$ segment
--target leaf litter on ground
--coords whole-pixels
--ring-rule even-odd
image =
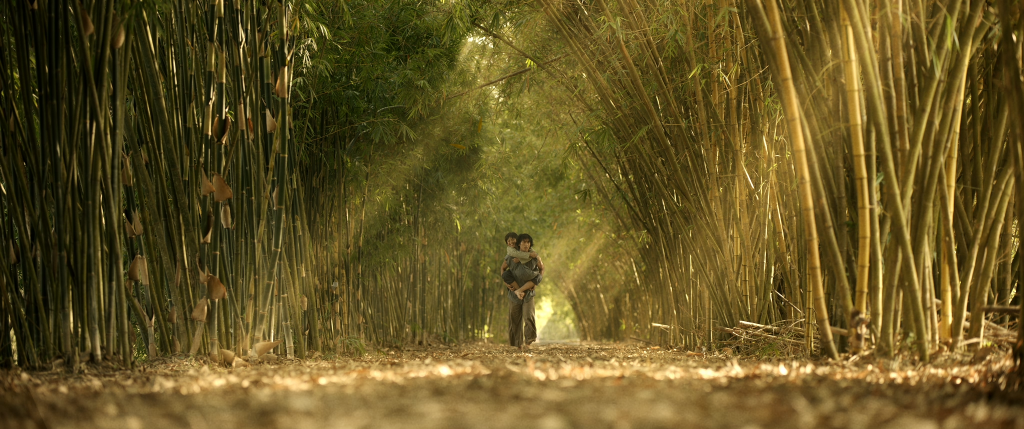
[[[76,372],[57,364],[51,371],[26,372],[15,369],[0,372],[0,427],[94,428],[251,427],[255,428],[388,427],[410,428],[487,427],[567,428],[571,427],[808,428],[897,428],[1024,427],[1024,402],[1012,375],[1013,360],[1004,352],[991,353],[980,362],[950,356],[927,366],[904,361],[857,357],[839,361],[818,361],[795,359],[758,360],[726,353],[702,354],[635,344],[583,343],[537,345],[525,351],[494,344],[476,343],[448,347],[378,350],[360,357],[261,360],[248,366],[225,367],[200,359],[173,357],[142,364],[131,371],[85,364]]]

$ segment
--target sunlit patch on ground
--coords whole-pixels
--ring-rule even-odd
[[[1024,410],[1019,395],[1003,391],[1004,374],[1011,365],[1008,357],[994,356],[978,365],[946,363],[925,367],[881,361],[838,363],[799,361],[753,361],[631,345],[627,344],[544,344],[524,352],[501,345],[479,344],[414,351],[382,351],[355,359],[293,361],[235,369],[212,367],[194,360],[165,359],[132,371],[99,371],[91,367],[82,373],[9,371],[0,374],[0,427],[178,428],[467,427],[566,428],[570,427],[817,428],[822,427],[875,428],[1024,427]]]

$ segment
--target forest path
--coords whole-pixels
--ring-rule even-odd
[[[628,344],[547,344],[523,352],[502,345],[478,344],[373,353],[357,359],[286,361],[233,369],[208,367],[193,360],[164,359],[133,371],[98,371],[95,366],[76,376],[63,372],[0,372],[0,428],[261,428],[539,428],[771,428],[887,428],[1024,427],[1024,402],[1019,394],[996,392],[1000,373],[1010,366],[1007,357],[991,356],[981,365],[936,364],[926,369],[905,364],[883,369],[862,359],[848,364],[795,361],[766,362],[696,354]]]

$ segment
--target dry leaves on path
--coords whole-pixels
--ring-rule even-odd
[[[0,373],[0,427],[99,428],[194,428],[251,427],[255,428],[390,427],[426,428],[439,427],[513,427],[566,428],[570,427],[809,428],[890,428],[1024,427],[1024,410],[1017,395],[1002,388],[1010,362],[1006,356],[990,356],[983,364],[939,363],[924,367],[894,362],[865,362],[753,361],[620,344],[553,344],[522,351],[504,346],[479,343],[446,348],[383,351],[359,358],[285,360],[243,368],[223,368],[188,359],[169,358],[129,371],[88,369],[77,376],[60,370],[34,373],[11,371]]]

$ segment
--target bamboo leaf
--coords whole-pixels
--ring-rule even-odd
[[[128,274],[128,278],[132,281],[138,282],[141,280],[140,273],[141,270],[144,270],[144,258],[140,255],[136,255],[132,261],[129,267]]]
[[[78,5],[81,17],[82,28],[81,31],[83,36],[88,36],[94,33],[94,26],[90,17],[86,9],[79,2]]]
[[[205,217],[205,221],[202,234],[201,243],[210,243],[214,224],[214,217],[212,213],[208,211]]]
[[[141,214],[136,209],[132,217],[132,225],[134,232],[134,236],[143,236],[144,232],[143,224],[141,222]]]
[[[232,229],[233,227],[230,206],[224,205],[221,210],[221,220],[222,226],[226,229]]]
[[[205,196],[208,195],[216,190],[213,184],[209,179],[204,170],[201,170],[201,196]]]
[[[123,45],[125,41],[126,36],[125,31],[123,25],[116,25],[117,29],[111,44],[114,49],[119,50]]]
[[[194,308],[191,317],[194,321],[204,322],[206,321],[208,302],[207,298],[201,298],[198,302]]]
[[[267,133],[274,133],[277,128],[277,123],[269,109],[266,109],[266,128]]]
[[[225,298],[227,293],[226,288],[216,275],[210,275],[207,281],[208,287],[208,293],[210,300],[216,301]]]
[[[221,122],[218,118],[216,129],[214,135],[216,141],[221,144],[226,144],[232,123],[231,117],[227,117]]]
[[[131,172],[129,160],[127,156],[123,155],[122,156],[121,177],[120,177],[122,185],[127,186],[132,186],[133,182],[133,178]]]
[[[214,200],[217,202],[221,202],[232,198],[233,194],[231,188],[226,183],[222,176],[218,173],[214,173],[213,179],[214,193]]]

